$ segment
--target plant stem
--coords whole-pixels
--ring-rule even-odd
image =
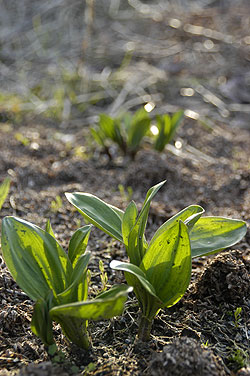
[[[76,318],[67,318],[64,322],[60,321],[60,324],[62,328],[64,333],[68,339],[78,346],[87,350],[90,346],[90,342],[87,330],[86,320],[80,320]]]
[[[138,332],[138,339],[144,342],[149,341],[150,337],[150,335],[152,324],[152,320],[149,319],[143,315],[142,315],[140,319],[139,327]]]

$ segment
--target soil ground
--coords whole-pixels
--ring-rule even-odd
[[[121,156],[118,150],[113,150],[114,159],[111,163],[103,152],[94,145],[90,138],[88,124],[82,125],[79,120],[66,123],[49,122],[40,117],[27,118],[19,123],[8,113],[3,113],[0,128],[0,182],[8,174],[12,181],[9,195],[1,211],[1,219],[6,215],[14,215],[44,227],[49,217],[57,238],[66,250],[71,235],[83,221],[81,217],[66,200],[64,193],[76,191],[89,192],[122,209],[126,207],[129,198],[128,186],[135,202],[142,205],[147,189],[163,180],[168,180],[152,202],[147,229],[147,238],[151,237],[157,227],[178,211],[191,204],[198,204],[205,208],[207,215],[216,215],[249,220],[250,208],[250,190],[249,183],[250,149],[249,126],[247,119],[250,93],[246,78],[249,73],[249,51],[247,43],[242,46],[212,39],[220,50],[220,54],[203,54],[198,48],[202,48],[203,39],[197,40],[185,31],[177,30],[172,36],[181,46],[189,44],[194,54],[199,54],[199,64],[195,67],[186,63],[187,49],[182,50],[174,62],[165,60],[169,77],[167,91],[157,83],[155,90],[162,95],[158,106],[163,111],[165,102],[188,108],[191,102],[184,102],[181,96],[173,97],[188,76],[197,77],[202,82],[205,60],[211,76],[218,83],[213,85],[213,79],[204,85],[217,90],[217,94],[209,97],[203,86],[196,88],[200,96],[194,98],[193,109],[205,115],[207,122],[194,120],[187,115],[175,138],[182,143],[181,149],[171,146],[160,154],[154,151],[148,141],[132,161]],[[154,322],[150,342],[146,344],[138,343],[136,336],[139,311],[133,293],[129,298],[123,315],[106,322],[90,323],[89,328],[92,339],[92,349],[87,352],[68,344],[58,326],[54,328],[57,343],[62,353],[55,357],[49,355],[41,342],[30,330],[33,303],[17,286],[10,275],[0,254],[0,375],[99,375],[249,375],[249,306],[250,238],[249,233],[232,249],[226,250],[215,256],[194,259],[191,285],[183,298],[173,307],[159,313]],[[112,272],[108,266],[111,259],[126,259],[125,249],[95,228],[90,236],[89,247],[93,255],[89,268],[92,276],[90,294],[94,295],[102,288],[98,261],[103,260],[110,284],[124,282],[122,274]],[[221,8],[215,7],[203,12],[183,16],[188,24],[205,25],[213,30]],[[132,72],[137,69],[141,53],[148,66],[157,66],[156,56],[141,50],[139,45],[135,59],[129,68]],[[243,38],[238,18],[229,10],[227,28],[236,39]],[[86,113],[89,118],[108,108],[113,101],[109,98],[94,107],[89,106]],[[163,20],[158,17],[147,20],[155,33],[153,37],[157,39],[164,28]],[[223,88],[225,107],[215,100],[218,96],[222,99],[219,79],[226,71],[229,77]],[[230,77],[229,73],[234,64],[238,65],[242,71]],[[145,18],[141,18],[134,35],[144,28]],[[219,65],[219,55],[227,62],[226,66]],[[237,117],[233,110],[235,102],[240,110]],[[106,52],[107,65],[114,57]],[[234,314],[239,307],[241,312],[237,320]],[[99,69],[97,57],[93,68]],[[173,13],[171,17],[176,20],[177,16]],[[113,35],[106,33],[102,38]],[[238,52],[231,53],[237,46]],[[218,65],[223,72],[217,72]],[[173,67],[179,70],[171,73]]]

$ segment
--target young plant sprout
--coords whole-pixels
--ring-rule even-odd
[[[110,147],[113,143],[117,144],[117,145],[124,155],[128,155],[133,159],[140,147],[141,142],[144,137],[149,129],[150,123],[150,119],[148,113],[144,109],[140,109],[133,115],[127,113],[121,117],[113,118],[105,114],[101,114],[99,118],[99,122],[96,128],[91,128],[92,135],[97,143],[101,145],[108,156],[112,160],[112,155],[110,151]]]
[[[170,307],[177,303],[184,294],[190,282],[191,274],[191,261],[192,257],[202,256],[217,252],[238,242],[246,234],[246,225],[244,221],[217,217],[202,217],[204,210],[200,205],[191,205],[182,210],[160,226],[148,244],[145,235],[145,230],[151,201],[165,182],[165,180],[149,189],[139,214],[136,205],[132,200],[124,212],[113,206],[106,203],[95,196],[87,193],[66,193],[67,198],[88,221],[114,238],[123,243],[131,262],[121,262],[114,259],[110,265],[112,269],[124,271],[127,282],[133,287],[141,309],[141,316],[138,335],[139,339],[145,341],[149,339],[153,319],[161,309]]]
[[[167,114],[155,116],[156,125],[151,125],[151,119],[147,111],[145,110],[146,106],[145,106],[132,114],[126,113],[119,117],[113,118],[105,114],[100,115],[98,124],[90,129],[94,139],[103,149],[106,154],[112,159],[112,155],[110,147],[114,144],[116,144],[123,154],[129,156],[133,159],[140,148],[145,136],[153,133],[153,148],[159,152],[162,152],[167,144],[171,142],[176,132],[184,117],[184,113],[182,110],[175,112],[172,116]],[[154,128],[155,132],[151,132]]]
[[[2,183],[1,182],[0,189],[0,211],[6,199],[9,192],[10,186],[10,179],[8,176],[7,179],[6,177]]]
[[[163,115],[157,115],[156,118],[158,132],[155,138],[154,147],[156,151],[162,152],[167,144],[170,143],[175,135],[177,129],[181,123],[184,117],[184,112],[182,111],[178,111],[171,116],[167,114]]]
[[[35,303],[31,326],[32,331],[48,346],[54,344],[52,325],[53,320],[59,323],[68,339],[80,347],[87,349],[91,345],[87,330],[88,320],[97,320],[108,319],[121,314],[130,289],[125,285],[115,286],[92,300],[87,300],[88,295],[87,268],[90,258],[90,252],[86,251],[91,225],[84,226],[75,232],[69,242],[68,254],[66,254],[55,238],[49,220],[44,230],[24,220],[9,216],[4,218],[2,224],[2,248],[4,260],[14,279],[23,290]]]

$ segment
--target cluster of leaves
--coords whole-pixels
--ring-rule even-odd
[[[53,320],[59,323],[68,339],[80,347],[87,349],[90,344],[87,328],[89,319],[94,320],[109,319],[122,313],[124,304],[131,289],[125,285],[114,286],[92,300],[88,300],[87,268],[90,258],[90,252],[86,251],[91,225],[84,226],[75,232],[69,242],[68,253],[65,252],[55,238],[49,220],[44,230],[24,220],[9,216],[3,219],[2,226],[2,248],[4,259],[14,279],[23,290],[35,303],[31,326],[32,331],[48,346],[54,343],[52,324]]]
[[[195,205],[188,206],[160,226],[149,243],[146,241],[145,231],[151,200],[165,182],[162,182],[148,190],[142,209],[139,213],[135,204],[132,200],[124,212],[117,208],[106,203],[93,195],[85,193],[66,193],[67,198],[88,221],[115,239],[124,244],[130,261],[129,263],[113,260],[109,266],[114,269],[124,271],[127,283],[133,287],[142,312],[138,335],[140,339],[145,340],[149,338],[152,321],[160,309],[170,307],[177,303],[184,294],[190,282],[191,274],[191,263],[192,257],[202,256],[217,252],[238,242],[246,234],[246,225],[243,221],[218,217],[202,217],[204,210],[201,206]]]
[[[92,127],[91,130],[92,135],[97,143],[101,146],[111,160],[112,158],[112,154],[110,150],[110,147],[113,143],[117,145],[124,155],[128,155],[133,159],[141,146],[142,141],[145,136],[150,134],[150,129],[152,122],[148,112],[143,109],[140,109],[133,115],[129,113],[125,113],[122,117],[113,118],[105,114],[101,114],[96,128]],[[180,124],[183,118],[183,111],[178,111],[171,116],[167,114],[165,115],[157,115],[156,118],[157,135],[154,136],[154,142],[153,146],[157,151],[162,152],[167,144],[173,139],[177,128]]]
[[[145,232],[151,201],[165,182],[161,182],[149,189],[140,213],[132,200],[124,211],[108,204],[93,195],[86,193],[66,193],[66,197],[88,221],[125,245],[130,262],[113,260],[110,265],[112,269],[124,271],[128,285],[117,285],[102,293],[92,300],[88,300],[88,280],[87,269],[90,258],[90,252],[86,251],[91,225],[80,228],[74,233],[69,243],[68,253],[65,252],[55,238],[49,220],[44,230],[24,220],[9,216],[4,218],[2,224],[2,250],[5,261],[14,279],[30,298],[36,302],[34,309],[31,327],[34,333],[41,338],[46,345],[54,344],[52,325],[53,320],[59,323],[68,339],[81,347],[88,349],[90,342],[87,330],[88,320],[108,319],[121,314],[129,292],[134,290],[142,312],[138,335],[141,340],[149,340],[152,321],[160,309],[170,307],[178,302],[184,294],[190,282],[192,258],[217,252],[238,242],[246,234],[246,225],[243,221],[218,217],[202,217],[204,209],[198,205],[188,206],[161,225],[148,244]],[[101,263],[102,282],[105,291],[107,280]]]

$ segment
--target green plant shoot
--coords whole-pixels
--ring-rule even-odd
[[[10,179],[8,176],[7,179],[6,177],[0,186],[0,211],[6,199],[9,192],[10,184]]]
[[[80,347],[87,349],[91,345],[87,330],[88,320],[97,320],[108,319],[121,314],[130,289],[125,285],[115,286],[92,300],[88,300],[87,268],[90,258],[90,252],[86,251],[91,225],[87,225],[77,230],[70,240],[67,255],[55,238],[49,220],[44,230],[24,220],[10,216],[4,218],[2,224],[2,248],[4,260],[14,279],[23,290],[35,303],[31,326],[32,331],[48,346],[54,343],[52,324],[53,320],[59,323],[68,339]]]
[[[112,118],[105,114],[101,114],[99,118],[99,122],[96,128],[91,128],[91,133],[97,143],[101,145],[108,156],[112,160],[112,155],[110,151],[110,145],[113,143],[118,144],[117,145],[124,155],[128,155],[132,158],[134,158],[140,146],[142,140],[148,131],[150,126],[150,119],[147,112],[143,109],[139,109],[134,115],[127,113],[123,116],[119,118]]]
[[[62,209],[62,200],[60,196],[58,195],[57,194],[54,201],[53,199],[50,206],[51,208],[51,210],[55,213],[60,210],[61,207]]]
[[[192,257],[202,256],[217,252],[238,242],[246,234],[246,225],[243,221],[218,217],[202,217],[204,210],[200,205],[192,205],[187,207],[162,224],[148,243],[145,236],[145,230],[151,201],[165,182],[164,181],[149,189],[140,212],[138,212],[136,205],[132,200],[124,212],[117,208],[104,202],[97,197],[87,193],[66,193],[67,198],[88,221],[114,238],[123,243],[131,262],[122,262],[113,260],[110,265],[113,269],[124,271],[127,282],[133,287],[142,312],[138,335],[140,340],[149,340],[152,321],[160,309],[170,307],[177,303],[184,294],[190,282],[191,274],[191,261]]]
[[[94,139],[101,146],[111,160],[112,158],[112,154],[110,150],[112,143],[117,145],[124,155],[128,155],[132,158],[134,158],[140,147],[145,136],[150,133],[149,131],[151,124],[151,120],[147,112],[142,108],[133,115],[129,113],[126,113],[119,117],[113,118],[105,114],[101,114],[97,126],[91,128],[91,132]],[[183,119],[184,115],[184,111],[178,111],[171,116],[167,114],[163,115],[156,115],[156,126],[158,130],[158,134],[154,136],[153,146],[155,150],[162,152],[167,144],[172,140],[177,130]]]
[[[101,283],[102,287],[101,286],[102,291],[106,291],[107,287],[108,279],[107,273],[105,272],[104,265],[102,260],[100,260],[99,263],[99,267]]]
[[[157,136],[156,137],[154,145],[155,150],[162,152],[167,144],[171,142],[175,134],[177,129],[181,123],[184,117],[184,112],[182,111],[178,111],[171,116],[167,114],[163,115],[158,115],[156,116],[157,126],[159,132]]]
[[[235,319],[234,323],[236,328],[240,327],[239,326],[240,318],[241,320],[242,307],[237,307],[235,311],[234,312],[234,319]]]

